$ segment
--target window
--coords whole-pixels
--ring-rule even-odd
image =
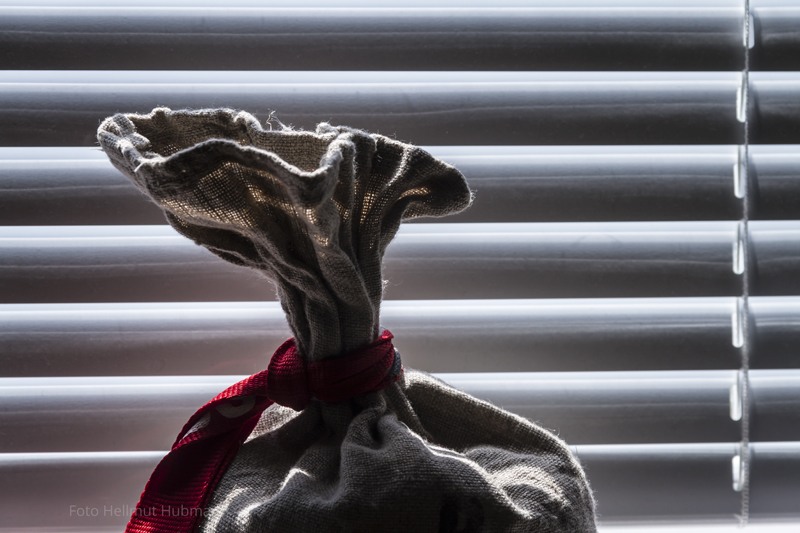
[[[739,0],[651,2],[613,1],[442,3],[437,7],[413,0],[382,8],[353,0],[330,4],[315,0],[269,5],[251,0],[185,2],[70,0],[1,1],[0,6],[0,370],[0,510],[5,528],[121,529],[154,465],[194,409],[241,375],[262,370],[271,351],[289,335],[268,283],[219,260],[174,233],[150,204],[92,148],[99,120],[118,111],[230,106],[305,128],[325,120],[413,141],[462,170],[478,194],[474,208],[456,218],[407,224],[387,252],[384,322],[394,333],[407,366],[443,374],[451,383],[559,431],[585,464],[606,530],[637,522],[656,532],[660,522],[716,522],[697,531],[728,531],[744,516],[755,530],[795,529],[800,515],[800,221],[800,4],[775,0],[751,1],[749,20]],[[795,523],[782,526],[760,524],[767,519]]]

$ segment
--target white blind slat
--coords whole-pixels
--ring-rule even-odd
[[[735,443],[680,444],[579,445],[572,448],[586,467],[596,493],[604,496],[599,509],[606,520],[687,519],[735,522],[739,506],[739,495],[731,489],[732,460],[740,447]],[[41,453],[0,454],[0,510],[3,514],[5,527],[31,526],[33,516],[38,527],[63,526],[71,505],[99,508],[97,517],[69,517],[71,527],[121,525],[125,518],[103,515],[102,505],[133,507],[150,472],[164,452],[63,452],[59,453]],[[795,513],[800,490],[789,478],[800,472],[800,442],[782,443],[753,443],[753,470],[771,474],[753,480],[751,512],[755,518]]]
[[[385,257],[384,276],[389,282],[385,294],[386,299],[677,296],[736,295],[738,280],[732,268],[736,226],[734,222],[651,222],[647,223],[417,224],[402,227]],[[243,276],[241,268],[226,263],[182,237],[168,226],[52,226],[0,228],[0,281],[4,303],[242,299],[246,300],[273,299],[271,285],[253,275]],[[774,258],[791,257],[797,240],[791,223],[785,222],[788,238],[763,247],[765,265]],[[794,273],[797,264],[776,262],[771,274],[785,277]]]
[[[636,299],[387,300],[382,304],[381,323],[395,334],[407,366],[431,372],[556,371],[699,369],[738,369],[738,349],[733,344],[732,324],[737,302],[732,298]],[[0,304],[1,374],[7,376],[175,375],[192,368],[194,374],[251,374],[263,368],[271,346],[277,346],[291,335],[278,302],[167,302],[159,303],[55,304]],[[775,298],[762,314],[762,305],[754,305],[759,341],[767,346],[765,360],[770,356],[772,347],[795,334],[800,299]]]
[[[327,70],[332,69],[384,70],[389,69],[462,70],[738,70],[742,69],[740,12],[734,8],[695,8],[689,17],[684,8],[668,7],[539,8],[465,7],[452,8],[320,7],[315,9],[266,7],[246,8],[161,7],[152,11],[129,7],[96,6],[88,8],[0,8],[0,31],[5,30],[0,68],[191,69]],[[169,47],[171,54],[159,53]],[[388,42],[381,36],[392,34]]]
[[[385,301],[382,307],[382,323],[396,334],[405,360],[411,367],[434,372],[446,372],[456,367],[464,372],[630,370],[738,368],[738,348],[734,346],[732,329],[737,306],[734,298],[684,298],[636,299],[466,300],[401,300]],[[2,346],[0,373],[7,377],[46,376],[181,374],[190,365],[195,374],[250,374],[262,368],[269,351],[265,346],[277,346],[291,334],[277,302],[168,302],[160,303],[62,304],[0,304],[0,336]],[[752,368],[798,368],[796,350],[800,320],[800,300],[796,297],[751,297],[750,302],[754,342]],[[222,351],[237,353],[235,358],[220,358]],[[485,356],[489,351],[497,354],[489,361]]]
[[[508,373],[436,374],[440,378],[474,396],[491,402],[554,430],[571,444],[671,442],[717,442],[737,439],[739,426],[731,418],[731,388],[736,386],[737,371],[558,373]],[[9,434],[0,447],[0,452],[51,452],[60,451],[169,449],[179,430],[196,409],[244,376],[148,376],[144,377],[44,378],[0,378],[0,421]],[[785,387],[765,393],[774,401],[763,406],[774,416],[763,421],[777,434],[789,415],[775,408],[775,400],[798,406],[800,401]],[[56,442],[47,439],[54,431],[61,435]],[[795,374],[793,382],[800,380]]]
[[[428,147],[432,153],[460,169],[478,194],[472,207],[464,213],[440,220],[448,222],[530,222],[571,221],[728,220],[741,217],[741,202],[731,191],[738,159],[737,146],[666,146],[608,146]],[[105,160],[96,158],[98,151],[85,148],[0,148],[0,225],[166,224],[161,211]],[[800,193],[800,147],[793,145],[757,145],[750,148],[749,177],[758,194],[751,208],[755,219],[800,219],[800,204],[792,200]],[[440,221],[427,217],[425,223]]]
[[[740,429],[733,419],[741,410],[737,371],[705,371],[525,373],[451,373],[435,375],[463,391],[537,422],[553,430],[573,445],[592,444],[718,442],[735,440]],[[8,435],[0,445],[0,453],[168,449],[183,424],[200,405],[245,376],[171,376],[105,377],[83,378],[0,378],[0,420]],[[800,433],[800,370],[752,370],[750,375],[753,441],[795,441]],[[55,431],[60,435],[56,441],[48,439]]]
[[[322,115],[327,120],[397,137],[418,144],[490,145],[539,144],[734,144],[742,141],[742,128],[736,117],[736,93],[741,84],[739,73],[651,72],[283,72],[146,71],[0,71],[0,118],[7,126],[0,133],[0,143],[10,146],[34,146],[93,145],[97,122],[121,109],[144,113],[159,105],[175,108],[233,107],[248,110],[264,121],[277,108],[281,122],[312,130]],[[800,82],[785,86],[758,85],[757,89],[764,98],[778,92],[778,98],[800,94]],[[774,116],[779,123],[795,124],[797,117]],[[800,141],[791,134],[778,141],[759,142],[788,143]],[[48,129],[39,127],[36,119],[47,116]],[[764,131],[769,133],[772,123],[765,119]],[[780,111],[784,106],[779,102],[769,108]]]

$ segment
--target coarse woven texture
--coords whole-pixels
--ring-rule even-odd
[[[155,468],[127,526],[126,533],[171,533],[196,531],[203,517],[203,511],[223,473],[259,421],[262,413],[274,403],[300,411],[315,397],[326,402],[341,402],[370,392],[379,391],[399,380],[403,371],[399,356],[391,341],[393,335],[385,329],[378,340],[344,357],[330,358],[309,364],[298,352],[294,339],[289,339],[274,354],[267,369],[229,387],[197,411],[184,426],[170,451]]]
[[[456,390],[426,374],[407,370],[404,378],[384,390],[332,405],[315,401],[300,413],[275,405],[268,409],[221,479],[209,504],[199,531],[206,533],[236,532],[261,533],[282,531],[315,533],[344,532],[483,532],[587,533],[596,531],[592,498],[581,469],[564,443],[543,429],[523,419]]]
[[[266,131],[251,114],[229,110],[171,111],[160,107],[148,115],[114,115],[101,124],[97,139],[114,164],[166,211],[168,220],[178,231],[230,262],[258,269],[274,280],[301,352],[310,363],[350,352],[373,341],[379,333],[379,309],[382,293],[381,260],[402,219],[450,214],[466,208],[472,199],[462,174],[416,147],[357,130],[320,124],[315,133],[285,129]],[[595,531],[594,502],[582,469],[563,442],[537,425],[458,391],[425,374],[407,371],[405,377],[383,389],[329,404],[314,398],[299,413],[277,405],[267,409],[216,485],[202,518],[201,532],[296,532],[300,533],[401,532],[481,532],[591,533]]]
[[[279,297],[301,351],[310,362],[348,352],[374,340],[379,333],[379,308],[383,290],[380,261],[402,220],[423,216],[442,216],[466,209],[472,200],[464,177],[455,169],[414,146],[358,130],[321,123],[315,132],[295,131],[280,125],[275,131],[263,129],[257,119],[248,113],[225,109],[177,111],[159,107],[147,115],[119,114],[104,120],[98,131],[98,141],[115,166],[165,211],[169,223],[182,234],[228,261],[259,270],[276,283]]]

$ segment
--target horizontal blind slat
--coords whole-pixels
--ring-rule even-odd
[[[112,526],[124,528],[152,471],[164,455],[161,451],[138,452],[40,453],[0,454],[0,513],[3,517],[3,528],[40,528],[69,526],[73,528]],[[90,508],[89,515],[79,513],[78,508]],[[97,509],[97,516],[92,516],[92,509]]]
[[[650,520],[727,518],[732,520],[740,508],[740,494],[732,489],[732,459],[739,447],[733,443],[694,444],[665,445],[593,445],[575,446],[576,454],[583,465],[595,493],[598,514],[607,519]]]
[[[800,278],[796,269],[800,268],[800,248],[797,244],[800,239],[800,221],[754,221],[749,224],[750,242],[750,258],[751,294],[769,296],[776,296],[796,293],[800,288]]]
[[[749,374],[752,411],[751,436],[752,440],[771,441],[788,441],[797,440],[800,436],[800,373],[796,370],[783,370],[751,370]]]
[[[0,161],[0,225],[48,225],[161,224],[167,223],[163,211],[141,193],[118,171],[112,167],[108,161],[92,160],[20,160]]]
[[[800,131],[800,72],[753,72],[751,78],[748,118],[750,133],[750,143],[775,144],[794,142],[779,139],[799,138]]]
[[[434,146],[429,150],[464,173],[477,197],[472,207],[462,214],[441,219],[420,219],[424,222],[496,222],[706,220],[740,219],[742,202],[734,194],[734,167],[738,164],[736,146],[688,146],[458,147]],[[88,158],[96,155],[85,148],[0,148],[0,225],[166,224],[162,212],[105,160]],[[800,218],[800,204],[793,200],[800,192],[800,145],[758,145],[751,147],[748,174],[756,196],[751,203],[751,218],[767,220]]]
[[[752,444],[752,470],[750,498],[751,515],[757,519],[761,516],[766,516],[792,518],[796,521],[800,516],[800,508],[796,505],[800,498],[800,447],[798,443],[784,442],[764,442]]]
[[[116,0],[114,5],[126,7],[190,7],[197,8],[264,7],[263,1],[251,0]],[[450,8],[455,7],[494,7],[521,8],[530,7],[530,0],[500,0],[488,4],[486,0],[387,0],[382,6],[395,8],[424,7]],[[57,6],[108,7],[108,0],[29,0],[22,6],[20,0],[0,0],[0,6],[16,7],[44,6],[49,7]],[[326,8],[331,6],[330,2],[325,0],[271,0],[269,7],[295,8],[299,7],[310,8]],[[597,0],[541,0],[536,3],[538,7],[580,8],[597,7]],[[676,0],[669,2],[662,0],[648,0],[647,5],[653,7],[682,7],[687,8],[698,7],[698,2],[690,0]],[[702,5],[715,8],[739,8],[742,6],[735,0],[703,0]],[[602,5],[610,7],[642,7],[642,0],[605,0]],[[335,6],[340,7],[353,7],[366,8],[375,7],[374,3],[364,0],[337,0]],[[791,0],[754,0],[753,6],[781,6],[791,4]]]
[[[736,370],[721,371],[558,373],[485,373],[436,375],[455,387],[549,428],[572,444],[621,443],[714,442],[735,440],[739,433],[738,423],[731,420],[731,390],[737,379]],[[168,449],[185,421],[202,405],[244,376],[171,377],[21,378],[0,378],[0,424],[8,433],[0,446],[0,452],[102,451]],[[774,401],[764,405],[772,417],[763,421],[775,432],[792,416],[772,409]],[[785,386],[770,396],[781,401],[800,403]]]
[[[681,8],[623,7],[571,9],[543,8],[322,8],[162,8],[144,11],[140,7],[8,8],[0,8],[0,68],[9,69],[302,70],[742,70],[741,11],[734,8]],[[767,49],[771,64],[779,63]],[[782,51],[788,43],[780,41]]]
[[[487,145],[554,144],[732,144],[742,142],[742,124],[736,120],[736,95],[741,82],[739,72],[708,73],[502,72],[269,72],[1,71],[5,83],[0,84],[0,119],[5,125],[0,134],[0,144],[8,146],[33,146],[94,145],[98,121],[120,110],[144,113],[159,105],[177,108],[232,107],[247,110],[263,120],[274,110],[281,122],[312,130],[321,117],[330,122],[390,135],[416,144]],[[763,137],[751,136],[751,142],[786,143],[800,142],[800,134],[792,129],[800,120],[792,110],[800,90],[800,81],[777,87],[753,81],[760,97],[751,101],[768,102],[768,114],[761,113]],[[780,73],[764,73],[767,81]]]
[[[549,428],[572,444],[704,442],[734,441],[740,432],[730,413],[735,412],[737,371],[704,371],[529,373],[452,373],[435,375],[455,387]],[[49,378],[0,378],[0,421],[7,435],[0,446],[0,452],[110,451],[168,449],[181,427],[196,409],[244,376],[183,376],[161,377],[145,376],[141,377]],[[753,370],[750,375],[753,441],[796,441],[800,406],[800,370]]]
[[[732,318],[736,308],[735,298],[510,300],[387,300],[382,303],[381,323],[394,333],[406,365],[429,372],[548,371],[709,369],[739,368],[739,349],[733,346]],[[278,302],[215,302],[165,303],[59,304],[0,304],[0,374],[10,377],[36,376],[177,375],[191,368],[192,374],[251,374],[264,369],[272,350],[291,335]],[[765,308],[756,297],[752,304],[757,330],[759,360],[771,362],[771,349],[798,334],[796,324],[800,321],[800,301],[796,298],[772,298]]]
[[[680,296],[717,296],[738,294],[738,278],[732,268],[736,222],[651,222],[641,223],[466,224],[416,224],[403,227],[385,255],[386,299]],[[165,226],[71,226],[25,227],[0,227],[0,281],[3,303],[57,303],[61,302],[251,300],[271,299],[272,286],[246,271],[222,261]],[[759,260],[772,269],[766,272],[782,280],[792,275],[800,266],[782,259],[793,256],[799,236],[789,222],[772,222],[770,228],[788,228],[777,232],[787,238],[762,246],[756,238]],[[752,223],[753,233],[757,235],[757,223]]]
[[[622,518],[637,520],[668,519],[736,519],[740,509],[740,493],[732,491],[731,474],[731,459],[739,450],[738,444],[638,445],[610,445],[576,446],[577,455],[585,467],[598,499],[598,513],[610,520]],[[800,488],[796,481],[800,472],[800,443],[754,442],[750,444],[753,455],[750,494],[750,517],[756,520],[767,518],[792,518],[796,520],[800,515],[796,503],[800,497]]]
[[[800,6],[787,1],[785,5],[763,6],[757,6],[753,13],[757,29],[755,34],[756,44],[751,51],[751,60],[757,70],[800,70],[800,56],[797,52],[800,41]]]
[[[255,303],[249,302],[208,302],[183,304],[170,302],[153,304],[40,304],[0,305],[0,371],[5,376],[108,376],[147,375],[214,374],[253,374],[265,368],[274,349],[291,336],[283,311],[278,302]]]
[[[82,7],[86,2],[71,2],[44,10],[33,7],[0,7],[3,53],[0,57],[0,68],[45,69],[59,68],[118,69],[160,69],[311,70],[315,69],[526,70],[740,70],[744,67],[741,49],[741,7],[709,4],[691,6],[635,6],[609,1],[600,6],[527,8],[491,6],[420,8],[329,7],[303,8],[226,7],[164,7],[143,12],[140,7]],[[750,52],[752,70],[800,70],[800,10],[795,6],[752,6],[755,48]],[[159,53],[168,46],[171,54]]]
[[[283,122],[311,130],[321,116],[334,123],[397,136],[417,144],[725,144],[742,142],[742,125],[736,118],[736,94],[741,84],[739,72],[704,73],[574,72],[377,72],[113,71],[5,71],[0,72],[0,116],[5,126],[0,133],[0,143],[7,146],[93,145],[97,122],[119,110],[146,112],[159,105],[196,108],[227,106],[245,109],[265,120],[274,109]],[[753,72],[751,79],[751,143],[780,144],[800,142],[800,73]]]
[[[388,300],[382,304],[382,324],[395,333],[407,365],[431,372],[446,372],[456,367],[467,372],[500,371],[551,371],[709,369],[739,368],[739,351],[733,344],[732,326],[736,307],[735,298],[639,299],[604,299],[412,301]],[[191,368],[194,374],[249,374],[263,369],[271,350],[291,335],[278,302],[172,302],[164,303],[60,304],[0,304],[0,374],[6,377],[120,375],[177,375]],[[753,369],[800,368],[795,349],[800,341],[800,299],[793,297],[752,297],[750,301]],[[221,357],[220,353],[237,353],[236,357]]]
[[[604,520],[639,520],[654,518],[671,520],[714,519],[734,522],[739,511],[739,494],[732,489],[731,460],[739,448],[735,443],[697,443],[660,445],[581,445],[573,448],[587,470]],[[0,454],[0,512],[4,513],[4,527],[34,527],[63,526],[66,518],[73,527],[123,525],[128,517],[103,514],[103,505],[133,508],[148,475],[163,452],[89,452],[85,453],[21,454]],[[800,495],[796,480],[800,472],[800,442],[786,443],[752,443],[754,480],[751,489],[751,516],[757,519],[771,517],[798,518],[796,503]],[[70,505],[98,508],[98,517],[69,516]]]
[[[750,297],[749,302],[751,317],[751,330],[753,334],[751,341],[754,348],[751,355],[751,367],[763,369],[778,368],[800,368],[800,360],[797,356],[797,348],[800,344],[800,301],[793,298],[771,297]]]

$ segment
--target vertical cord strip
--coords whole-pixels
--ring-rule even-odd
[[[750,239],[749,228],[750,206],[749,163],[749,56],[751,24],[750,1],[744,0],[744,25],[743,29],[744,69],[742,73],[741,106],[743,121],[743,154],[740,169],[743,175],[741,181],[743,205],[739,236],[742,255],[742,284],[741,291],[742,333],[743,341],[741,351],[741,397],[742,407],[741,424],[740,469],[741,496],[740,527],[745,527],[749,521],[751,460],[750,459],[750,413],[749,390],[749,373],[751,345],[749,301],[750,287]]]

